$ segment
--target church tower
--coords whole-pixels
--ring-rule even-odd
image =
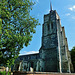
[[[71,55],[67,53],[69,53],[67,41],[66,39],[67,39],[65,35],[64,27],[61,27],[61,23],[60,18],[56,11],[57,10],[52,10],[52,6],[50,3],[50,9],[51,7],[49,14],[45,15],[44,16],[44,24],[42,26],[42,45],[39,51],[40,53],[40,71],[49,72],[70,72],[70,67],[69,56],[67,55]]]
[[[51,72],[57,72],[57,71],[59,67],[58,62],[59,64],[59,62],[58,58],[59,60],[58,55],[58,44],[57,31],[57,20],[60,19],[55,10],[52,10],[52,6],[50,12],[50,13],[46,15],[44,15],[44,23],[42,27],[42,46],[40,50],[40,56],[42,60],[42,65],[41,63],[42,67],[42,71]]]

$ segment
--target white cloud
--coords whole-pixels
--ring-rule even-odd
[[[73,7],[68,8],[69,10],[74,11],[75,11],[75,5],[71,6]]]
[[[73,16],[72,19],[75,19],[75,16]]]
[[[36,0],[36,2],[39,2],[39,0]]]
[[[72,8],[67,8],[72,11],[74,9]]]
[[[24,51],[20,54],[18,55],[25,55],[30,54],[39,53],[39,51],[32,51],[26,52],[28,51]]]
[[[38,53],[38,51],[28,51],[30,52],[26,52],[26,54],[31,54]]]
[[[68,14],[64,14],[67,16],[72,15],[70,13],[66,13]]]

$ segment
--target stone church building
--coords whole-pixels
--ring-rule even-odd
[[[33,68],[34,71],[39,72],[61,72],[59,73],[66,72],[71,72],[73,70],[72,66],[73,68],[71,61],[70,53],[68,47],[67,39],[65,33],[64,27],[61,26],[61,23],[60,18],[57,12],[55,11],[57,10],[52,10],[52,5],[50,11],[48,14],[44,15],[44,22],[42,26],[42,45],[40,49],[39,48],[39,53],[33,54],[24,55],[20,56],[15,60],[15,64],[13,68],[14,71],[30,71],[30,68]]]

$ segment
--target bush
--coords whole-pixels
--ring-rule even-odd
[[[6,75],[6,71],[2,71],[4,72],[0,72],[0,75]],[[11,75],[9,71],[7,75]]]

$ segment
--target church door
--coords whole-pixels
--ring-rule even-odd
[[[34,63],[34,62],[31,62],[31,66],[33,69]]]

